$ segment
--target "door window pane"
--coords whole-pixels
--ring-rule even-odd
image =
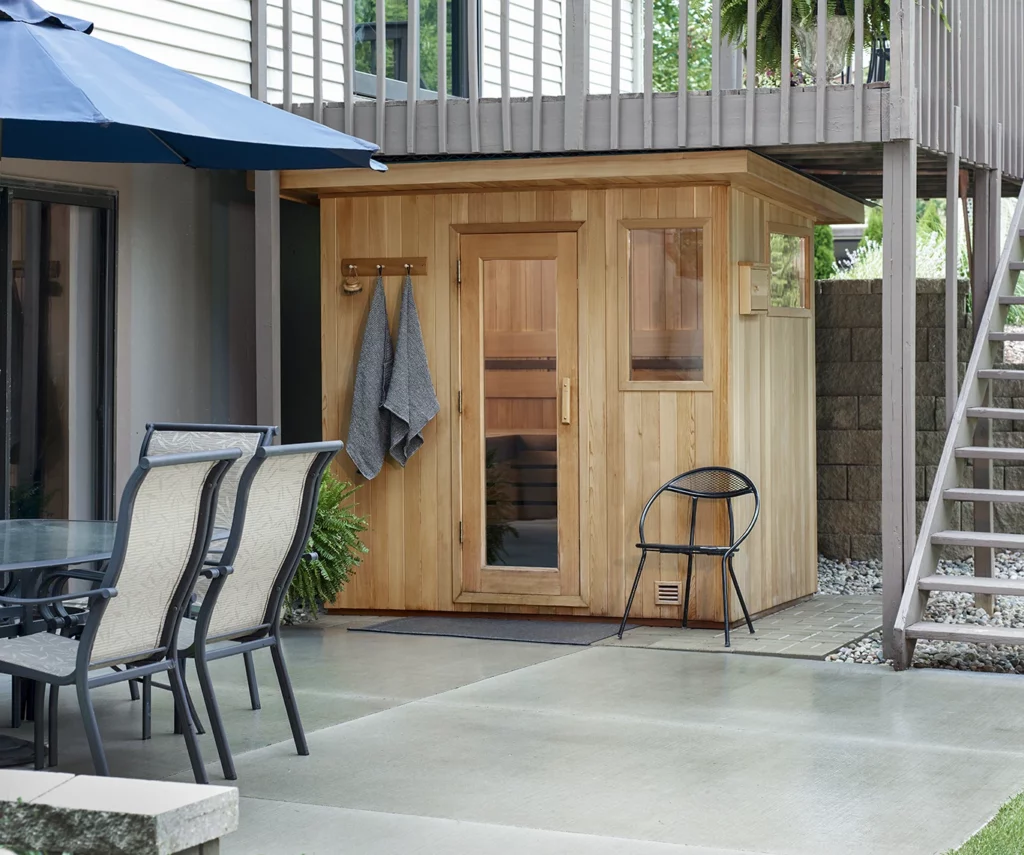
[[[702,227],[689,228],[631,229],[629,233],[630,343],[630,379],[640,381],[700,381],[704,379],[704,237]]]
[[[806,308],[808,304],[807,298],[809,291],[809,261],[810,239],[804,235],[772,232],[770,236],[771,291],[770,304],[772,308]]]
[[[558,565],[557,506],[557,430],[558,426],[556,320],[557,261],[551,260],[495,260],[483,262],[484,393],[486,492],[486,565],[549,569]]]
[[[8,462],[10,483],[9,513],[12,518],[93,518],[98,514],[97,481],[101,465],[97,422],[99,412],[97,310],[101,270],[101,211],[92,208],[16,199],[11,204],[11,251],[13,282],[10,310],[11,431]]]

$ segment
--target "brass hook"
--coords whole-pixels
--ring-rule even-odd
[[[361,291],[363,287],[358,278],[358,269],[356,265],[348,264],[348,276],[343,283],[343,289],[345,293],[357,293]]]

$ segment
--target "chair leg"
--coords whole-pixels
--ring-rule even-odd
[[[130,696],[132,701],[138,701],[140,697],[139,689],[136,680],[130,680],[128,684],[129,686]]]
[[[261,710],[261,704],[252,651],[247,651],[243,653],[243,657],[252,710]]]
[[[722,564],[722,587],[725,645],[727,648],[731,646],[730,633],[729,600],[728,581],[727,560],[723,555]]]
[[[35,684],[33,719],[34,747],[34,769],[41,772],[45,767],[45,757],[46,753],[45,740],[45,711],[46,683],[39,682]]]
[[[205,730],[199,718],[187,684],[186,675],[186,660],[179,658],[179,669],[182,682],[189,711],[198,734],[205,734]],[[175,708],[174,733],[179,735],[183,732],[182,724],[176,708]]]
[[[214,737],[224,776],[228,780],[236,780],[237,776],[231,752],[209,670],[208,663],[203,656],[196,655],[196,669],[204,701]]]
[[[693,561],[693,554],[691,553],[688,557],[684,600],[682,620],[682,628],[688,628],[688,613],[690,596]]]
[[[11,683],[12,687],[11,706],[11,727],[16,729],[20,727],[22,722],[22,683],[21,678],[16,677],[12,677]]]
[[[271,647],[271,653],[284,701],[296,748],[298,754],[304,756],[310,754],[301,722],[297,705],[280,644],[280,639],[276,638],[274,643]]]
[[[95,774],[101,776],[109,776],[109,768],[103,747],[93,704],[86,677],[81,677],[76,685],[78,700],[92,760]]]
[[[646,550],[642,550],[642,552],[637,571],[618,632],[618,638],[621,639],[625,628],[634,598],[638,588],[647,555]]]
[[[729,563],[729,573],[746,621],[751,634],[755,633],[751,618],[748,611],[733,568],[733,561],[730,556]]]
[[[146,675],[142,681],[142,739],[147,740],[151,738],[152,734],[152,675]]]
[[[48,722],[49,733],[48,762],[48,767],[55,767],[58,762],[58,720],[59,686],[56,684],[51,684],[50,689],[49,701]]]
[[[168,672],[169,681],[174,698],[176,710],[183,723],[182,729],[194,775],[197,784],[209,784],[209,779],[203,764],[194,722],[189,713],[189,703],[185,684],[176,662]]]

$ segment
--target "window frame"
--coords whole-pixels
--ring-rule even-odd
[[[713,336],[713,329],[717,315],[713,259],[714,238],[713,219],[709,217],[686,218],[632,218],[618,220],[619,238],[618,273],[619,283],[619,390],[627,391],[714,392],[712,380],[717,366],[717,346]],[[632,319],[629,233],[634,230],[694,229],[699,227],[703,232],[703,380],[635,380],[631,378],[631,355]]]
[[[805,238],[805,269],[806,273],[803,290],[803,307],[773,307],[769,298],[768,316],[805,318],[813,316],[814,308],[813,302],[814,260],[814,227],[776,222],[766,222],[765,261],[771,267],[771,238],[773,234]]]

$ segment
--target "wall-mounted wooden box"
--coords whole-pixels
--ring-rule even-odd
[[[758,312],[768,312],[770,305],[770,288],[771,270],[770,265],[762,263],[739,262],[739,314],[748,315]]]

